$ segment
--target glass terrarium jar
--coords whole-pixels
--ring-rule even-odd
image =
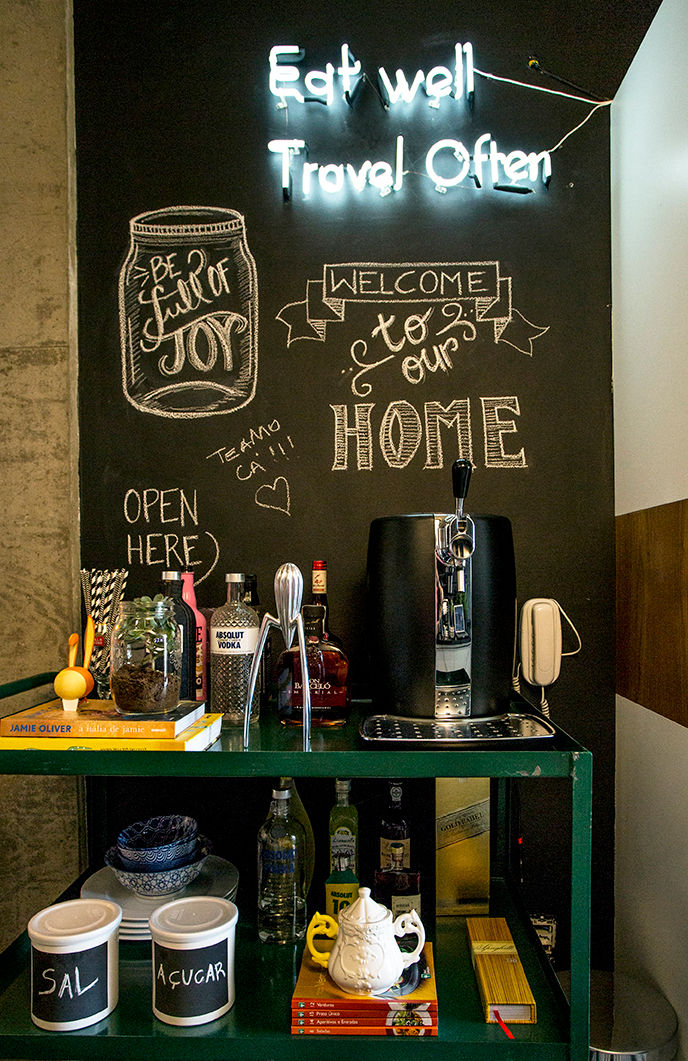
[[[146,596],[121,602],[118,620],[113,632],[111,646],[110,684],[114,702],[119,713],[127,715],[152,714],[165,714],[175,709],[179,701],[182,651],[181,632],[174,616],[172,599],[158,595],[152,599]]]

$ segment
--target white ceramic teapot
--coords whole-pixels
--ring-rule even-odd
[[[425,942],[425,930],[415,910],[399,915],[394,921],[390,910],[370,898],[370,888],[363,887],[358,890],[358,899],[339,913],[339,923],[328,915],[315,914],[309,925],[307,933],[307,946],[314,961],[326,968],[333,981],[345,992],[360,995],[384,993],[398,980],[404,969],[418,960]],[[395,939],[413,932],[418,935],[418,943],[412,952],[402,952]],[[331,951],[318,951],[312,941],[317,934],[336,939]]]

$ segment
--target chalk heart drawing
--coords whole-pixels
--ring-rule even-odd
[[[255,501],[260,506],[266,508],[284,512],[288,517],[290,514],[290,490],[288,480],[284,477],[279,475],[272,484],[264,484],[257,489],[255,496]]]

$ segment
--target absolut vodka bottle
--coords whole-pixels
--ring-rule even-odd
[[[307,916],[305,894],[305,835],[302,825],[290,815],[290,789],[273,789],[269,816],[259,830],[257,840],[258,911],[258,935],[262,942],[292,943],[303,938],[306,932]]]
[[[227,603],[213,612],[211,623],[210,640],[211,675],[211,707],[213,712],[221,712],[227,725],[243,725],[245,705],[253,656],[259,637],[259,621],[257,613],[242,600],[244,589],[245,575],[238,573],[226,574],[227,590]],[[257,722],[259,715],[259,697],[255,694],[251,710],[251,723]]]

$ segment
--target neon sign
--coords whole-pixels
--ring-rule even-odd
[[[461,139],[447,136],[432,143],[425,153],[425,174],[439,193],[468,184],[478,189],[489,183],[500,190],[531,193],[538,182],[548,183],[552,172],[550,152],[517,150],[503,152],[490,132],[483,132],[467,147]],[[268,150],[281,158],[281,183],[283,198],[289,199],[296,185],[305,198],[317,187],[327,195],[339,194],[345,189],[359,195],[369,186],[383,196],[400,191],[408,174],[404,164],[404,136],[398,134],[387,158],[366,160],[356,165],[350,161],[306,160],[307,144],[303,137],[273,138],[268,143]],[[316,103],[331,107],[340,94],[351,105],[357,89],[366,81],[371,83],[346,44],[342,44],[338,66],[329,61],[323,70],[302,70],[299,65],[306,55],[299,45],[274,45],[269,55],[269,89],[282,109]],[[442,101],[464,101],[472,105],[475,88],[475,74],[472,45],[456,43],[451,66],[434,66],[426,73],[419,68],[410,79],[400,68],[392,76],[381,66],[377,71],[377,94],[384,109],[413,104],[420,94],[424,94],[430,106],[438,110]]]
[[[335,74],[341,79],[342,94],[351,93],[356,84],[351,80],[362,75],[361,63],[353,58],[346,42],[341,47],[341,63],[336,69],[332,63],[327,63],[324,71],[313,70],[305,73],[303,80],[307,95],[294,84],[300,80],[300,71],[293,63],[302,61],[306,53],[296,45],[279,45],[272,48],[270,54],[270,91],[282,101],[293,99],[300,103],[316,101],[331,105],[335,98]],[[462,45],[457,43],[454,50],[454,68],[435,66],[426,74],[419,68],[410,83],[403,70],[397,69],[393,81],[383,66],[377,72],[385,107],[400,102],[411,104],[422,86],[432,105],[438,105],[441,99],[447,97],[471,99],[474,89],[473,49],[470,43]],[[282,59],[291,59],[292,62],[283,63]]]

